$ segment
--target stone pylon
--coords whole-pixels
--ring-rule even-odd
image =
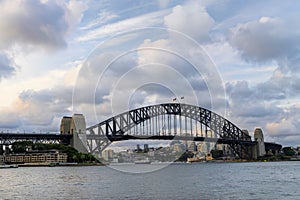
[[[265,148],[264,137],[262,130],[260,128],[256,128],[254,132],[254,140],[258,142],[257,147],[257,155],[258,157],[263,156],[266,154]]]
[[[71,141],[71,146],[73,147],[80,152],[85,153],[89,152],[88,151],[87,143],[86,130],[86,126],[85,117],[81,114],[73,114],[73,116],[71,117],[63,117],[61,121],[60,130],[61,134],[72,134],[73,136],[72,140]]]

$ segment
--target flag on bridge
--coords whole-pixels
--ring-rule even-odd
[[[181,99],[184,99],[184,96],[182,96]]]
[[[178,98],[173,98],[173,101],[176,101],[177,99]]]

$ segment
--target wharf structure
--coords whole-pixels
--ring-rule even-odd
[[[43,164],[58,163],[66,163],[68,157],[66,153],[62,153],[56,150],[51,150],[47,151],[30,151],[22,153],[16,154],[12,154],[0,155],[0,163],[13,164],[22,164],[27,163],[36,164],[40,164],[45,163]]]

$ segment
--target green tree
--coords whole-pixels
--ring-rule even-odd
[[[178,159],[178,161],[182,161],[183,162],[187,161],[187,158],[191,158],[194,157],[194,153],[190,151],[187,151],[183,153]]]
[[[15,153],[23,153],[25,152],[27,148],[32,147],[33,143],[34,142],[28,141],[20,141],[18,142],[14,142],[12,145],[12,151]]]
[[[291,148],[293,147],[284,147],[282,150],[285,155],[288,156],[292,156],[296,154],[296,152]]]
[[[223,156],[223,151],[221,150],[216,150],[212,149],[211,152],[212,157],[215,159],[219,158]]]

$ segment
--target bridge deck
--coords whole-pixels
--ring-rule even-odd
[[[59,141],[63,143],[64,144],[70,144],[70,141],[73,136],[71,135],[52,134],[47,134],[43,133],[38,134],[36,133],[0,133],[0,140],[3,145],[4,141],[24,140],[29,140],[40,141],[44,140],[51,141]]]
[[[210,142],[214,142],[222,144],[237,144],[250,145],[254,145],[258,143],[255,141],[240,140],[236,140],[221,138],[209,138],[203,137],[183,136],[157,136],[159,135],[151,136],[138,136],[130,135],[114,136],[108,135],[110,136],[96,135],[87,135],[87,139],[90,140],[108,140],[112,142],[116,141],[129,140],[175,140],[192,141],[196,141],[200,142],[203,141]]]

